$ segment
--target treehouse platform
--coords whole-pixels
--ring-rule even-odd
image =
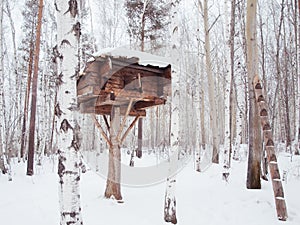
[[[77,99],[81,113],[91,113],[101,115],[111,115],[113,105],[120,108],[120,114],[123,115],[145,117],[147,108],[160,105],[165,104],[167,97],[171,95],[171,65],[163,61],[163,63],[152,55],[145,53],[136,52],[136,55],[129,50],[125,50],[125,54],[129,52],[132,57],[116,55],[110,52],[96,56],[86,64],[84,71],[80,75],[77,81]]]

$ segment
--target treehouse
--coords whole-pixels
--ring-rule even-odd
[[[113,106],[120,107],[120,114],[123,115],[145,117],[147,108],[160,105],[165,104],[167,97],[171,95],[171,65],[165,62],[156,56],[145,53],[135,51],[123,50],[123,54],[119,51],[99,54],[87,63],[85,68],[77,81],[77,98],[81,113],[92,113],[100,115],[111,115]],[[121,55],[128,55],[126,56],[119,56]]]
[[[77,81],[77,101],[79,105],[81,113],[90,114],[96,126],[107,143],[109,147],[109,162],[105,197],[109,198],[112,196],[120,202],[122,198],[120,185],[121,179],[121,155],[120,148],[126,137],[137,121],[146,116],[146,109],[152,107],[165,104],[167,97],[171,95],[171,65],[162,58],[148,54],[119,48],[119,49],[99,54],[87,63],[85,69],[80,75]],[[103,115],[108,131],[109,137],[95,115]],[[125,132],[123,132],[128,116],[133,116],[135,117]],[[106,115],[110,115],[110,124],[107,119]]]

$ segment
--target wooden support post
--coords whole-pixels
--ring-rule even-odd
[[[141,118],[139,118],[138,125],[138,146],[136,154],[138,158],[141,158],[142,156],[142,148],[143,138],[142,134],[143,130],[142,132],[143,128],[143,119]]]
[[[142,93],[142,87],[141,76],[139,72],[138,75],[138,88],[140,93]]]
[[[265,102],[265,98],[263,93],[263,89],[262,85],[258,76],[256,75],[253,82],[255,94],[256,102],[258,104],[263,134],[265,147],[266,149],[272,183],[274,193],[277,215],[279,220],[286,221],[287,217],[288,217],[287,212],[283,189],[278,166],[277,159],[274,148],[274,144],[272,132],[268,117],[267,103]]]
[[[122,199],[120,181],[121,183],[121,160],[120,143],[117,137],[120,127],[120,107],[118,106],[114,106],[112,107],[111,116],[110,137],[111,147],[110,145],[109,152],[109,163],[108,174],[105,193],[105,197],[108,198],[114,197],[117,200],[121,202]]]
[[[96,126],[99,130],[102,135],[109,146],[109,164],[107,180],[105,193],[105,197],[109,198],[113,197],[120,202],[122,202],[121,188],[120,184],[121,180],[121,156],[120,147],[130,131],[138,120],[139,120],[140,116],[136,116],[136,117],[130,125],[124,134],[120,140],[120,138],[125,125],[126,120],[132,107],[133,99],[131,99],[128,106],[128,107],[121,124],[121,113],[120,106],[112,106],[111,111],[111,116],[110,127],[108,124],[108,120],[105,121],[106,125],[109,129],[109,139],[104,131],[101,125],[93,113],[91,116]]]
[[[106,126],[109,131],[110,127],[110,126],[107,119],[106,115],[103,115],[103,118],[105,122]]]

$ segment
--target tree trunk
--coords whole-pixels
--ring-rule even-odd
[[[203,62],[203,58],[201,55],[200,29],[200,22],[198,17],[197,20],[197,73],[198,75],[195,82],[195,90],[194,90],[192,102],[195,104],[193,112],[196,118],[195,135],[195,144],[194,149],[195,149],[194,153],[195,157],[195,168],[197,172],[201,172],[201,165],[200,167],[201,159],[201,154],[202,146],[203,146],[205,142],[204,109],[204,92],[202,91],[203,87]]]
[[[255,102],[255,95],[253,85],[253,80],[257,73],[258,57],[257,52],[256,29],[256,23],[257,1],[255,0],[247,0],[247,22],[246,27],[247,49],[247,65],[248,77],[249,103],[249,145],[248,160],[247,183],[247,189],[260,189],[261,187],[260,177],[261,173],[261,138],[258,108]]]
[[[141,23],[141,51],[144,52],[145,44],[145,21],[146,23],[145,18],[145,11],[147,6],[145,5],[148,3],[144,3],[144,11],[142,12]]]
[[[291,71],[289,70],[288,63],[289,57],[288,53],[286,24],[284,20],[283,20],[282,24],[283,30],[283,54],[281,58],[283,58],[283,62],[282,62],[284,70],[282,74],[283,76],[283,99],[285,107],[285,124],[284,122],[285,128],[286,149],[287,153],[291,151],[291,138],[290,113],[290,102],[293,97],[294,96],[289,96],[289,89],[295,88],[292,86],[291,88],[289,85],[289,76],[292,75]],[[284,4],[284,1],[282,1],[282,4]],[[290,92],[294,93],[293,91]]]
[[[0,170],[4,175],[7,171],[5,165],[5,155],[4,157],[5,151],[5,124],[3,112],[4,112],[4,92],[3,90],[4,86],[3,61],[3,30],[3,1],[1,1],[0,4],[0,113],[0,162]]]
[[[17,54],[16,37],[16,33],[14,24],[14,20],[11,13],[11,9],[9,3],[9,1],[7,0],[6,3],[6,13],[8,17],[10,26],[12,40],[13,60],[13,64],[12,62],[13,68],[13,76],[15,80],[14,89],[15,87],[15,95],[16,97],[14,101],[15,103],[15,105],[12,110],[13,112],[12,111],[13,118],[16,118],[18,116],[20,93],[21,93],[20,80],[18,72],[18,63]],[[18,118],[18,122],[19,124],[19,120]],[[13,95],[10,96],[13,97]],[[19,130],[16,131],[19,132]],[[19,134],[20,133],[16,134],[19,135]]]
[[[198,67],[199,78],[198,83],[198,89],[196,89],[196,94],[197,98],[199,101],[200,119],[199,117],[200,123],[200,128],[199,133],[201,133],[200,142],[200,149],[205,149],[206,142],[205,113],[205,102],[204,79],[205,76],[204,71],[204,57],[201,53],[201,45],[200,26],[201,28],[200,22],[198,17],[197,22],[197,47]],[[198,161],[200,168],[200,160],[199,163]]]
[[[76,79],[79,69],[79,59],[78,54],[81,26],[78,20],[79,15],[78,2],[75,0],[70,1],[62,0],[57,0],[56,3],[58,34],[57,35],[57,49],[59,54],[56,59],[59,77],[61,81],[58,90],[57,103],[55,109],[55,114],[57,119],[58,133],[58,146],[59,160],[58,164],[59,186],[60,212],[60,225],[67,225],[72,224],[79,225],[83,224],[81,215],[80,196],[79,184],[82,165],[80,158],[81,138],[80,131],[80,127],[78,123],[78,110],[76,86]]]
[[[201,145],[203,150],[205,150],[206,142],[206,135],[205,118],[205,99],[204,82],[204,68],[203,70],[204,64],[204,57],[202,57],[201,60],[201,76],[202,80],[200,85],[201,87],[199,91],[200,91],[201,105],[201,113],[200,111],[201,117]],[[199,41],[200,43],[200,40]]]
[[[210,111],[210,123],[212,131],[213,139],[212,137],[213,145],[212,162],[215,163],[219,163],[219,135],[217,127],[217,118],[215,96],[215,81],[213,75],[211,57],[210,37],[210,33],[208,21],[208,5],[207,0],[204,0],[203,15],[204,13],[204,21],[205,43],[205,47],[206,65],[206,69],[208,80],[209,97]]]
[[[139,118],[138,123],[138,146],[136,154],[138,158],[141,158],[142,156],[143,138],[143,118]],[[141,18],[141,42],[140,47],[141,45],[141,51],[144,52],[145,46],[145,24],[146,22],[145,13],[147,6],[147,1],[143,2],[144,6]]]
[[[286,115],[285,121],[285,125],[286,143],[286,147],[288,152],[290,152],[291,148],[291,141],[290,128],[291,130],[290,123],[290,102],[289,104],[290,98],[288,90],[290,87],[289,88],[288,75],[288,71],[286,59],[287,56],[284,57],[285,65],[285,69],[284,86],[284,93],[285,111],[285,117]]]
[[[33,54],[34,52],[33,47],[34,49],[33,39],[32,42],[30,44],[28,69],[27,78],[27,85],[25,97],[24,108],[24,112],[22,125],[21,140],[20,157],[23,158],[25,154],[26,139],[27,135],[26,131],[28,116],[28,110],[30,91],[32,74],[33,60]]]
[[[112,198],[112,197],[117,200],[122,200],[121,189],[120,185],[121,179],[121,159],[120,144],[117,138],[117,137],[120,127],[121,122],[120,117],[120,107],[118,107],[114,106],[113,108],[112,106],[111,116],[110,137],[111,146],[109,148],[109,161],[108,174],[105,193],[105,197],[108,198]]]
[[[236,137],[234,145],[233,156],[231,157],[235,160],[239,160],[240,156],[240,151],[239,153],[240,147],[241,142],[242,144],[243,136],[243,121],[242,123],[243,114],[241,110],[241,106],[239,104],[239,100],[240,100],[244,99],[240,96],[241,88],[237,86],[235,80],[233,80],[234,84],[234,94],[236,105],[237,106],[235,110],[236,110]]]
[[[282,28],[283,28],[284,14],[284,0],[281,0],[281,4],[280,5],[281,9],[280,10],[279,25],[274,24],[274,29],[276,32],[275,37],[276,41],[275,58],[276,74],[277,84],[276,91],[274,99],[274,107],[272,108],[278,107],[279,123],[278,122],[279,130],[279,136],[280,141],[284,141],[283,137],[285,136],[285,130],[286,132],[284,125],[286,124],[283,122],[285,119],[283,114],[284,106],[283,108],[284,103],[283,100],[284,95],[283,90],[284,86],[281,72],[282,73],[280,65],[281,60],[280,55],[281,41],[281,37],[283,33]],[[276,109],[274,109],[274,116],[273,120],[275,120],[276,116]],[[274,22],[277,18],[274,13],[273,16]],[[273,121],[272,123],[272,128],[276,125]],[[276,30],[277,28],[278,26],[278,30]]]
[[[230,87],[230,110],[229,108],[230,114],[230,130],[231,136],[230,141],[229,162],[229,166],[231,163],[232,148],[233,142],[236,138],[236,113],[237,103],[235,100],[235,48],[235,30],[236,4],[236,0],[231,0],[231,12],[230,16],[231,20],[230,21],[230,39],[229,37],[230,45],[230,80],[231,78]]]
[[[225,28],[225,40],[227,44],[226,44],[225,52],[226,51],[225,57],[226,55],[225,62],[226,67],[225,88],[225,127],[224,150],[224,155],[223,172],[222,176],[225,181],[228,181],[229,172],[230,164],[231,140],[232,133],[231,126],[231,108],[232,78],[232,68],[231,63],[232,65],[233,61],[231,61],[231,49],[232,51],[231,45],[233,44],[232,41],[230,29],[230,25],[234,27],[234,24],[230,24],[229,20],[230,16],[229,15],[230,1],[226,0],[224,4]],[[232,5],[235,2],[231,2]]]
[[[200,76],[197,78],[195,90],[196,88],[196,90],[194,94],[193,95],[192,103],[195,103],[196,106],[193,106],[193,108],[192,113],[195,115],[196,119],[196,126],[192,129],[195,129],[195,134],[194,141],[193,139],[194,144],[193,148],[196,150],[194,150],[195,162],[195,168],[197,172],[201,172],[201,166],[200,168],[201,158],[201,146],[200,142],[201,136],[201,127],[200,129],[201,120],[200,122],[201,117],[200,113],[201,111],[200,106],[201,108],[200,99],[200,93],[199,89],[200,85]],[[199,70],[198,73],[199,75]],[[193,117],[188,117],[191,118]]]
[[[54,138],[55,124],[56,119],[55,116],[55,107],[57,104],[57,90],[55,90],[54,104],[53,113],[52,115],[51,113],[52,118],[51,127],[51,133],[50,135],[49,146],[51,153],[56,153],[52,150],[54,149],[53,142]]]
[[[173,224],[177,224],[176,209],[176,199],[175,195],[176,183],[176,175],[177,165],[180,149],[180,119],[179,115],[180,103],[180,81],[179,77],[180,71],[178,71],[180,67],[179,39],[179,31],[178,8],[179,0],[171,0],[171,39],[172,73],[172,87],[171,118],[171,133],[170,137],[171,151],[170,149],[171,154],[170,159],[169,172],[167,180],[167,185],[165,194],[164,211],[164,220]]]
[[[159,145],[159,138],[165,135],[161,132],[161,114],[160,107],[156,107],[155,111],[156,121],[156,130],[154,132],[155,140],[155,144],[153,149],[154,151],[156,146],[157,148]]]
[[[38,21],[36,31],[36,42],[35,46],[34,63],[34,67],[32,83],[31,107],[30,123],[29,130],[28,160],[27,161],[27,174],[28,176],[32,176],[34,172],[33,169],[34,162],[35,140],[35,127],[36,111],[37,91],[37,87],[39,68],[39,64],[40,44],[41,32],[42,22],[43,4],[43,0],[40,0],[39,4]]]
[[[142,152],[143,136],[143,119],[141,118],[139,118],[138,123],[138,146],[136,154],[138,158],[141,158],[142,156]]]
[[[296,139],[297,147],[296,145],[295,155],[299,155],[300,153],[299,149],[300,147],[300,74],[297,73],[297,81],[298,79],[297,88],[297,105],[298,107],[296,111],[297,111],[297,115],[296,122],[297,120],[296,133]],[[300,47],[300,0],[295,0],[295,8],[297,8],[297,3],[298,5],[298,32],[299,32],[297,36],[298,38],[299,39],[295,41],[298,43],[298,50]],[[297,57],[297,67],[299,71],[300,65],[299,67],[300,59],[300,55],[298,52]],[[297,33],[297,29],[296,27],[296,31]]]

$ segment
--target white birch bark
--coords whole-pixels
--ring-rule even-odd
[[[15,96],[12,95],[11,94],[12,98],[16,97],[15,100],[13,100],[15,102],[15,107],[13,107],[13,118],[16,118],[19,110],[20,92],[20,81],[18,73],[18,64],[17,53],[16,38],[16,34],[14,22],[11,12],[11,8],[9,4],[9,1],[7,0],[6,3],[5,8],[6,6],[6,14],[7,14],[10,25],[11,35],[12,39],[13,55],[13,60],[12,64],[13,70],[13,78],[11,79],[15,79]],[[18,129],[17,132],[19,132],[20,131]],[[17,134],[19,137],[19,133]]]
[[[58,143],[59,155],[58,174],[60,179],[59,183],[60,215],[60,225],[74,224],[78,225],[83,224],[81,215],[79,183],[80,179],[80,167],[81,165],[79,152],[80,146],[80,137],[79,139],[80,128],[77,121],[77,112],[78,110],[76,94],[76,76],[78,69],[78,46],[80,35],[80,23],[78,22],[78,4],[76,0],[69,1],[63,0],[56,0],[57,16],[57,26],[58,30],[57,41],[57,46],[59,51],[60,57],[57,58],[58,74],[60,80],[61,80],[58,92],[58,97],[55,112],[57,117],[58,133]]]
[[[240,144],[242,143],[243,121],[242,122],[243,114],[241,108],[243,107],[242,103],[239,103],[243,100],[242,91],[241,92],[242,87],[238,85],[235,84],[235,94],[236,106],[237,106],[235,110],[237,115],[236,118],[236,137],[234,145],[233,154],[232,158],[235,160],[239,160],[240,158]]]
[[[230,100],[231,78],[231,67],[230,52],[231,48],[230,29],[230,20],[229,22],[230,15],[229,11],[230,7],[230,0],[225,0],[224,5],[224,23],[225,39],[226,43],[225,52],[225,64],[226,68],[225,83],[225,119],[224,120],[225,126],[224,147],[223,178],[224,180],[228,181],[230,162],[230,151],[231,139],[230,118]]]
[[[201,52],[200,31],[200,22],[198,17],[197,19],[197,70],[198,76],[196,79],[195,95],[194,102],[196,106],[195,108],[196,112],[195,111],[196,119],[196,134],[195,155],[195,168],[197,172],[201,172],[200,161],[201,163],[201,149],[202,145],[205,141],[203,137],[203,133],[205,138],[204,123],[204,109],[202,105],[202,101],[204,104],[204,96],[202,91],[203,85],[203,80],[201,80],[201,79],[203,75],[203,68],[201,60],[202,60]]]
[[[205,99],[204,82],[204,76],[205,78],[204,71],[204,56],[201,56],[200,65],[201,69],[200,70],[201,80],[200,85],[200,89],[201,105],[201,149],[204,150],[205,150],[206,143],[207,143],[206,139],[206,135],[205,120]],[[199,41],[200,43],[200,40]]]
[[[171,45],[172,67],[172,85],[171,120],[171,135],[170,140],[172,156],[170,157],[170,161],[169,174],[167,180],[167,184],[165,196],[164,215],[164,220],[171,223],[175,224],[177,223],[176,212],[176,200],[175,196],[176,184],[176,174],[178,158],[179,148],[180,127],[179,126],[180,92],[180,81],[179,76],[180,72],[178,70],[180,62],[179,45],[179,28],[178,11],[179,0],[171,0]]]
[[[195,148],[195,160],[196,170],[197,172],[201,172],[200,164],[201,162],[201,146],[200,142],[201,136],[201,113],[201,106],[200,97],[201,99],[200,92],[200,74],[198,78],[197,77],[195,92],[194,102],[196,106],[195,105],[195,110],[192,111],[195,113],[196,119],[196,127]],[[192,118],[191,116],[190,118]],[[199,71],[198,72],[199,74]]]

